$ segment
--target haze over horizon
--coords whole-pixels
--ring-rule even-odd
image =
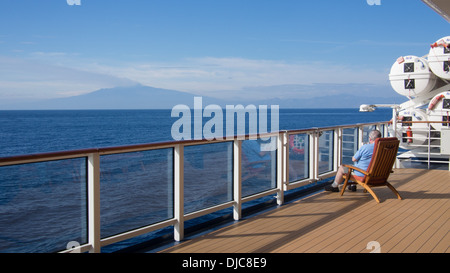
[[[135,0],[98,1],[80,0],[80,5],[69,5],[70,1],[62,0],[44,1],[4,0],[0,12],[0,104],[72,97],[107,88],[128,87],[139,85],[172,90],[221,99],[250,99],[267,100],[312,99],[325,96],[348,95],[399,98],[390,86],[388,76],[391,65],[400,56],[411,55],[422,56],[428,53],[429,45],[438,39],[448,35],[449,24],[420,0],[381,0],[379,5],[370,5],[368,0],[333,1],[329,0],[308,1],[304,0],[214,0],[192,0],[139,1]]]

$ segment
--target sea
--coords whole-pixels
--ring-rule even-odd
[[[63,250],[71,244],[86,243],[87,237],[86,186],[84,182],[86,178],[85,162],[77,159],[62,163],[56,162],[27,164],[9,167],[0,167],[0,253],[15,252],[53,252]],[[172,109],[164,110],[0,110],[0,157],[5,157],[61,151],[119,146],[159,142],[173,141],[172,130],[174,123],[180,120],[180,116],[172,117]],[[108,182],[101,182],[102,218],[102,235],[111,235],[122,232],[130,221],[142,222],[163,220],[173,216],[171,182],[173,177],[164,169],[171,170],[170,151],[164,150],[125,157],[108,157],[103,164],[106,170],[102,171],[101,178]],[[327,109],[279,109],[278,130],[289,130],[384,121],[392,119],[392,110],[380,108],[373,112],[360,112],[357,108]],[[218,181],[224,180],[229,182],[230,178],[224,173],[214,171],[210,177],[217,176],[216,183],[210,185],[211,189],[205,189],[205,184],[192,187],[185,186],[185,209],[194,211],[202,190],[209,193],[216,190]],[[230,148],[224,143],[212,148],[210,158],[206,155],[201,158],[206,162],[196,160],[196,150],[185,150],[185,156],[194,159],[192,165],[184,168],[195,170],[198,164],[206,164],[210,161],[218,165],[223,163],[220,158],[229,156]],[[105,248],[105,252],[114,252],[142,240],[155,237],[172,231],[168,230],[153,233],[144,238],[138,238],[128,242]],[[144,176],[142,170],[149,167],[157,170],[156,175],[164,176],[157,178],[166,181],[158,185],[152,185],[152,177]],[[139,166],[127,166],[131,170],[123,171],[123,160],[132,160],[139,156]],[[213,203],[230,197],[229,186],[222,189],[225,193],[219,197],[212,195]],[[152,207],[151,211],[134,214],[140,209],[129,206],[140,205],[144,211]],[[214,152],[223,149],[223,154],[215,156]],[[148,200],[160,200],[160,204],[152,201],[150,206]],[[211,118],[203,118],[203,125]],[[202,149],[202,154],[207,154],[208,150]],[[120,218],[125,214],[128,218]]]
[[[90,148],[117,146],[168,141],[173,141],[171,132],[172,126],[180,117],[171,117],[171,110],[8,110],[0,112],[0,157]],[[344,109],[279,109],[279,130],[289,130],[373,122],[390,120],[393,116],[390,108],[380,108],[373,112],[361,112],[356,108],[348,108]]]

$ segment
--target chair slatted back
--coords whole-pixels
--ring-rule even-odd
[[[369,184],[381,184],[386,182],[391,172],[393,166],[395,162],[400,142],[397,138],[393,137],[391,138],[379,138],[375,140],[374,150],[372,159],[367,170],[369,173],[369,180],[366,182]]]

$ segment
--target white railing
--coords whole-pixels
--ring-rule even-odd
[[[243,143],[257,136],[236,137],[230,140],[199,140],[157,143],[117,147],[92,149],[0,158],[0,173],[5,167],[44,162],[56,162],[70,159],[85,160],[86,164],[86,176],[83,180],[84,169],[80,166],[81,184],[85,179],[86,187],[86,219],[87,225],[85,242],[67,245],[69,249],[62,250],[61,245],[57,251],[65,252],[101,252],[102,247],[132,238],[167,227],[173,226],[174,234],[174,240],[181,241],[184,237],[184,227],[185,221],[228,208],[232,208],[234,220],[239,220],[242,216],[242,204],[266,196],[275,195],[278,205],[284,204],[284,192],[334,176],[339,165],[350,158],[363,142],[367,142],[367,135],[370,130],[376,128],[383,132],[387,136],[388,122],[371,123],[300,130],[283,131],[261,135],[259,137],[275,137],[277,141],[277,148],[275,153],[270,154],[270,160],[277,163],[269,165],[273,185],[261,192],[243,196],[243,173],[246,167],[243,161]],[[105,157],[113,155],[126,155],[132,160],[133,153],[161,150],[166,148],[172,156],[167,169],[157,170],[162,173],[167,172],[173,179],[173,200],[168,199],[168,210],[173,210],[167,218],[153,222],[112,235],[102,236],[101,183],[104,167],[101,162]],[[225,143],[231,147],[232,157],[225,160],[232,165],[225,174],[228,180],[232,180],[232,193],[226,201],[191,212],[187,213],[185,208],[186,166],[185,150],[197,146]],[[299,143],[303,145],[294,152],[293,142],[294,138],[300,139]],[[124,189],[131,192],[135,189]],[[52,173],[45,173],[47,177]],[[170,184],[168,192],[172,190]]]
[[[431,164],[449,164],[449,171],[450,169],[450,165],[448,159],[449,152],[442,149],[446,147],[450,147],[449,140],[450,142],[450,130],[448,127],[450,123],[447,121],[397,121],[403,124],[401,132],[395,133],[401,142],[401,148],[404,148],[406,151],[399,154],[398,158],[398,167],[402,167],[405,162],[415,162],[426,163],[429,169],[431,168]],[[423,125],[422,128],[414,128],[413,124]],[[433,128],[437,125],[440,126],[444,126],[442,130]],[[410,134],[407,133],[408,130]]]

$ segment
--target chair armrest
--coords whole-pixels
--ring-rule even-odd
[[[349,171],[354,170],[356,170],[366,175],[370,175],[369,174],[366,170],[363,170],[359,168],[352,165],[343,164],[343,166],[349,168]]]

